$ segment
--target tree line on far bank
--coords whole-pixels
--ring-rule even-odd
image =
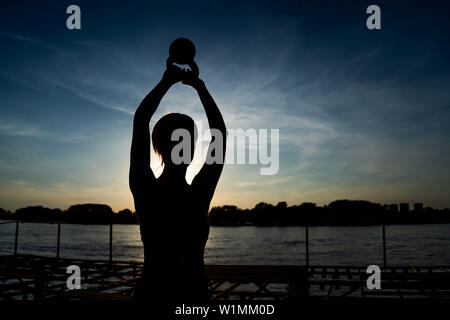
[[[137,224],[136,214],[127,208],[116,213],[108,205],[102,204],[78,204],[69,207],[67,210],[56,209],[52,209],[41,206],[30,206],[18,209],[13,213],[0,208],[0,219],[11,220],[31,221],[36,222],[59,222],[70,223],[93,224]]]
[[[429,207],[423,208],[422,204],[409,211],[409,204],[406,210],[399,210],[398,205],[384,205],[362,200],[337,200],[323,206],[318,206],[314,203],[305,202],[299,205],[287,206],[287,202],[280,202],[276,205],[269,204],[264,202],[258,203],[253,209],[241,209],[235,206],[226,205],[212,208],[209,214],[211,225],[319,225],[362,225],[395,224],[446,223],[450,223],[450,209],[439,210]]]
[[[241,209],[236,206],[228,205],[213,207],[209,213],[210,225],[217,226],[258,225],[262,226],[279,225],[356,225],[418,223],[450,223],[450,209],[439,210],[428,207],[418,206],[411,210],[400,210],[395,206],[389,206],[362,200],[336,200],[327,205],[321,206],[308,202],[298,205],[288,206],[286,202],[280,202],[274,205],[263,202],[259,203],[252,209]],[[48,208],[41,206],[31,206],[18,209],[13,213],[0,208],[0,220],[14,220],[40,222],[55,222],[89,224],[138,224],[136,214],[127,208],[116,213],[106,204],[77,204],[70,207],[66,210]]]

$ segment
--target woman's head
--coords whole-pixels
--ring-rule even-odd
[[[190,117],[186,115],[177,113],[170,113],[160,118],[155,125],[152,132],[152,143],[154,151],[161,157],[162,161],[165,165],[180,164],[180,159],[171,159],[172,149],[179,144],[181,150],[176,150],[175,155],[182,158],[185,165],[187,160],[190,163],[193,157],[195,144],[197,137],[197,129],[194,120]],[[175,132],[176,129],[182,129]],[[175,141],[171,141],[173,137]]]

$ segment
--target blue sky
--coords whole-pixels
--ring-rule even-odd
[[[325,204],[337,199],[364,199],[383,203],[420,202],[436,207],[449,207],[450,167],[450,86],[448,5],[443,1],[435,1],[432,5],[413,1],[348,1],[342,2],[320,1],[275,2],[267,1],[183,1],[177,2],[127,1],[5,1],[0,6],[0,207],[11,209],[36,204],[65,208],[72,204],[90,202],[110,204],[115,210],[134,207],[127,182],[133,112],[146,94],[158,81],[163,73],[170,43],[178,37],[188,37],[195,43],[200,74],[220,107],[229,128],[276,128],[280,130],[280,170],[276,176],[261,176],[258,165],[226,165],[212,205],[233,204],[246,208],[262,201],[274,203],[285,200],[291,205],[308,201]],[[168,92],[151,123],[167,112],[184,112],[206,125],[206,120],[199,100],[192,88],[177,84]],[[382,29],[373,31],[366,29],[366,7],[377,3],[381,9]],[[72,3],[81,7],[81,30],[68,30],[66,9]]]

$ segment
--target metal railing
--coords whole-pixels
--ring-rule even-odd
[[[1,224],[16,223],[15,234],[14,251],[14,255],[18,255],[18,251],[19,229],[19,225],[20,223],[24,223],[27,221],[7,221],[9,222],[4,222],[0,223]],[[113,223],[109,224],[109,261],[111,262],[113,257]],[[60,259],[61,229],[61,222],[56,222],[57,224],[57,237],[56,254],[56,258]],[[55,223],[48,222],[46,223],[53,224]],[[29,222],[32,223],[38,223],[36,222]]]
[[[304,225],[305,231],[305,264],[308,268],[310,264],[309,253],[310,255],[309,248],[309,225]],[[386,230],[384,223],[381,227],[382,227],[382,237],[383,259],[383,263],[384,267],[387,267]],[[19,224],[20,223],[25,223],[25,221],[9,221],[0,223],[1,224],[16,223],[15,234],[14,255],[17,255],[18,251]],[[113,256],[113,225],[111,222],[109,225],[109,261],[112,262]],[[57,230],[57,237],[56,256],[59,260],[60,256],[60,249],[61,227],[61,222],[57,222],[58,227]],[[49,222],[47,223],[54,224]]]

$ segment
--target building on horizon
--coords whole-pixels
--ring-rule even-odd
[[[388,208],[389,208],[389,213],[394,214],[398,214],[399,209],[398,208],[398,204],[390,204]]]
[[[414,203],[414,210],[415,212],[419,212],[423,211],[424,208],[423,203]]]
[[[400,214],[404,214],[409,213],[410,209],[409,211],[409,203],[400,203]]]

